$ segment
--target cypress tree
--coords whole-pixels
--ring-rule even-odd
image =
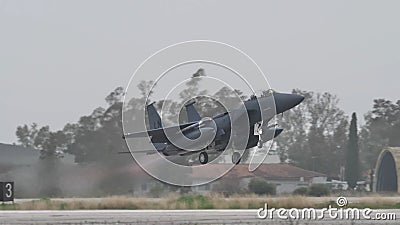
[[[357,122],[356,113],[353,113],[350,125],[349,132],[349,138],[348,142],[346,159],[345,176],[347,181],[350,188],[354,189],[359,178],[359,150],[358,141]]]

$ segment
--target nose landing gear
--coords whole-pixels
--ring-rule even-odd
[[[254,124],[254,135],[255,135],[259,136],[259,140],[257,144],[258,149],[263,147],[263,142],[262,138],[263,128],[262,129],[263,123],[261,122]]]

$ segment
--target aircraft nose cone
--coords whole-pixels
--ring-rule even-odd
[[[275,138],[281,134],[283,130],[282,128],[276,128],[275,131],[274,138]]]
[[[274,98],[276,109],[276,114],[279,114],[296,106],[301,103],[304,99],[304,97],[300,95],[296,94],[288,94],[280,93],[276,93],[274,94]]]

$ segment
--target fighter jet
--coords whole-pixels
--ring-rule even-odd
[[[244,102],[243,107],[211,117],[206,117],[202,118],[194,107],[195,101],[191,101],[185,104],[188,122],[181,125],[170,127],[163,127],[160,117],[153,103],[147,105],[147,110],[149,126],[149,130],[141,132],[131,133],[124,134],[123,138],[131,138],[150,137],[153,145],[155,149],[151,150],[137,151],[149,154],[153,154],[158,152],[166,156],[180,155],[181,156],[199,153],[198,159],[201,164],[208,164],[209,153],[214,153],[224,151],[228,146],[231,133],[235,132],[236,137],[243,137],[242,133],[249,134],[246,137],[245,150],[257,146],[261,149],[264,143],[278,136],[284,130],[268,123],[274,116],[282,113],[300,104],[304,99],[302,95],[272,92],[270,95],[259,97],[253,96],[248,100]],[[250,127],[240,127],[243,129],[248,129],[248,132],[244,132],[240,129],[232,131],[232,127],[239,119],[243,115],[248,117],[247,124]],[[238,164],[241,160],[241,155],[238,151],[234,151],[232,155],[232,164]],[[275,106],[275,110],[270,109]]]

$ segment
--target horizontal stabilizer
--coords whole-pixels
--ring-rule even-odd
[[[192,123],[183,124],[178,126],[154,129],[146,131],[137,132],[133,133],[128,133],[123,135],[123,139],[128,138],[142,138],[146,137],[151,136],[151,138],[152,142],[157,143],[162,143],[169,142],[169,141],[164,132],[175,133],[176,133],[180,130],[182,130],[191,125],[196,124],[196,126],[191,127],[191,129],[195,129],[198,127],[198,123],[196,123],[192,122]]]

